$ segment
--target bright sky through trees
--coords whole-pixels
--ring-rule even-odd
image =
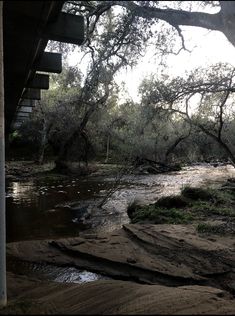
[[[138,86],[143,78],[159,71],[160,69],[174,76],[180,75],[182,76],[188,71],[200,66],[204,67],[219,62],[228,62],[235,66],[235,48],[226,38],[221,32],[215,31],[209,31],[201,28],[191,27],[184,27],[185,31],[184,34],[186,47],[191,50],[192,48],[192,52],[182,51],[177,55],[171,54],[167,59],[167,68],[163,69],[159,64],[159,60],[153,58],[154,51],[150,48],[145,58],[143,58],[137,67],[131,71],[123,71],[118,77],[116,81],[120,83],[122,81],[126,82],[127,91],[135,102],[139,100],[137,95],[138,91]]]
[[[223,33],[218,31],[211,31],[204,28],[187,26],[181,26],[186,48],[191,51],[191,53],[183,50],[177,55],[170,54],[166,59],[166,67],[162,66],[159,57],[155,55],[156,49],[151,45],[147,48],[145,57],[140,56],[138,65],[132,69],[128,68],[127,70],[123,69],[119,74],[115,76],[116,81],[120,86],[124,81],[127,94],[124,93],[121,97],[123,100],[129,96],[135,101],[139,102],[138,87],[142,80],[152,74],[156,74],[162,72],[170,74],[173,76],[179,75],[183,77],[186,72],[198,67],[205,67],[220,62],[227,62],[235,66],[235,48],[227,39]],[[86,72],[87,62],[85,57],[81,63],[77,62],[82,58],[78,58],[78,53],[72,53],[68,61],[71,66],[77,65],[82,72]],[[181,9],[188,9],[188,5],[195,11],[201,11],[200,1],[190,2],[192,1],[187,1],[183,2],[180,2]],[[177,8],[180,4],[176,1],[171,1],[172,8]],[[219,8],[210,8],[208,13],[216,13]],[[165,4],[165,1],[161,1],[161,7],[164,8]],[[115,7],[115,12],[121,10],[119,7]],[[179,36],[176,34],[178,37],[178,42],[180,42]],[[168,0],[166,4],[169,5]],[[204,7],[204,12],[206,12]]]
[[[177,55],[170,54],[166,59],[167,68],[163,68],[160,64],[160,61],[157,56],[154,56],[155,52],[154,47],[149,47],[145,56],[146,57],[140,57],[138,65],[132,69],[129,68],[120,72],[116,77],[116,82],[120,84],[123,82],[125,83],[127,92],[134,101],[139,101],[138,94],[138,87],[143,78],[150,75],[152,73],[157,73],[162,70],[163,71],[173,75],[173,76],[182,75],[186,72],[191,70],[196,67],[202,66],[202,67],[219,62],[228,62],[235,66],[235,49],[231,43],[226,38],[223,33],[216,31],[211,31],[196,27],[182,27],[186,48],[192,51],[190,54],[188,51],[182,51]],[[73,65],[77,64],[78,58],[77,53],[73,53],[69,59],[69,64]],[[78,67],[83,71],[85,71],[86,65],[86,61],[84,58],[82,64],[78,63]]]

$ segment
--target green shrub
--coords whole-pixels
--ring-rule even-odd
[[[234,192],[230,192],[229,190],[224,190],[207,188],[207,189],[186,187],[182,190],[182,194],[177,196],[169,196],[160,198],[155,204],[144,206],[140,206],[133,204],[128,208],[128,214],[133,223],[140,222],[149,222],[157,224],[161,224],[165,223],[170,224],[183,224],[188,223],[193,220],[206,217],[209,218],[212,216],[220,216],[234,218],[235,216],[235,201]],[[203,228],[199,228],[199,230]]]
[[[179,195],[177,196],[169,196],[160,198],[155,204],[156,207],[171,208],[182,208],[187,206],[188,204],[188,203],[184,197]]]
[[[182,196],[183,196],[186,198],[193,200],[213,200],[215,197],[213,190],[209,189],[197,188],[189,187],[185,187],[181,192]]]

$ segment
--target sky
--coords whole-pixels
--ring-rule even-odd
[[[220,62],[226,62],[232,64],[235,68],[235,48],[220,31],[209,31],[201,28],[191,27],[187,27],[183,33],[185,38],[185,46],[190,49],[193,48],[192,52],[182,51],[177,55],[170,55],[167,59],[167,63],[168,69],[164,70],[173,76],[183,76],[186,71],[189,71],[200,66],[208,66]],[[127,90],[130,96],[137,102],[141,99],[138,96],[138,86],[144,78],[157,70],[159,64],[159,60],[153,60],[154,51],[150,49],[145,57],[140,61],[138,66],[131,71],[124,71],[115,79],[119,83],[125,80]]]
[[[197,27],[183,26],[185,27],[181,27],[187,49],[192,50],[191,53],[182,50],[178,55],[171,54],[167,59],[167,63],[168,69],[163,69],[165,71],[173,76],[182,75],[186,72],[200,66],[208,66],[220,62],[226,62],[232,64],[235,68],[235,48],[227,39],[224,34],[218,31],[211,31],[203,28]],[[153,57],[155,52],[150,46],[144,58],[139,58],[139,62],[137,66],[132,69],[122,70],[115,78],[116,82],[121,85],[122,82],[125,82],[127,94],[121,95],[121,102],[124,102],[126,97],[127,99],[129,95],[135,102],[140,102],[140,96],[138,96],[138,87],[142,80],[158,70],[160,61],[156,58]],[[77,59],[77,54],[72,54],[68,61],[71,66],[75,66]],[[85,61],[81,64],[85,65]]]

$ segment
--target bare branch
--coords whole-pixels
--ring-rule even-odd
[[[218,139],[221,140],[221,136],[224,123],[223,115],[224,113],[223,114],[224,105],[225,105],[230,93],[230,91],[227,91],[225,94],[224,100],[222,102],[219,106],[220,110],[219,111],[219,122],[218,135]]]
[[[182,32],[182,31],[178,25],[172,25],[177,31],[181,39],[182,46],[176,55],[178,55],[181,50],[184,49],[184,50],[190,52],[190,53],[193,52],[189,50],[185,47],[185,43],[184,38]]]

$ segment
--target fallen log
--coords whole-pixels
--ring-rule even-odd
[[[135,160],[135,167],[140,169],[140,171],[151,173],[160,173],[164,172],[177,171],[181,170],[181,169],[180,165],[166,165],[165,163],[152,160],[147,158],[143,158],[137,157]]]

